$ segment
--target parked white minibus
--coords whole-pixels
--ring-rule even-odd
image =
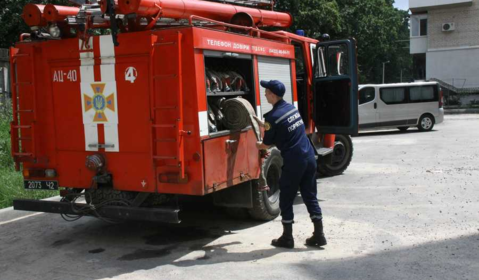
[[[443,99],[441,88],[437,82],[417,82],[413,83],[385,84],[368,84],[359,86],[359,130],[382,128],[397,128],[402,131],[406,131],[410,127],[416,127],[421,131],[429,131],[433,129],[434,125],[443,122],[444,118]]]

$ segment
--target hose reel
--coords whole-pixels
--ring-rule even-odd
[[[259,141],[261,137],[259,126],[253,116],[256,115],[255,111],[251,104],[245,99],[240,97],[224,100],[221,104],[223,115],[223,123],[226,128],[232,130],[240,130],[252,125],[256,137]]]

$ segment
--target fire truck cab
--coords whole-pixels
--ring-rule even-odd
[[[175,223],[180,222],[178,197],[213,195],[215,204],[247,212],[255,219],[271,220],[279,214],[278,185],[282,163],[279,151],[275,149],[264,155],[255,146],[260,135],[248,121],[251,114],[261,116],[271,109],[259,85],[260,80],[280,79],[286,86],[285,100],[298,108],[318,153],[319,172],[330,175],[341,173],[348,167],[352,154],[352,143],[348,135],[357,134],[357,83],[355,41],[349,40],[320,43],[316,40],[283,31],[262,31],[258,26],[289,27],[292,18],[287,14],[259,9],[265,1],[248,1],[251,5],[247,7],[203,1],[107,0],[74,7],[27,5],[23,16],[32,29],[31,34],[24,34],[11,51],[13,102],[14,119],[11,125],[12,152],[17,168],[23,172],[26,189],[61,189],[61,202],[16,199],[14,209],[58,213],[67,217],[89,215],[109,219],[132,219]],[[259,190],[257,186],[263,173],[270,190]]]

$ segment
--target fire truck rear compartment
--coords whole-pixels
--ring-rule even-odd
[[[246,100],[255,108],[254,104],[256,103],[255,98],[253,70],[253,61],[251,55],[206,51],[205,54],[205,69],[206,75],[205,79],[207,92],[208,110],[208,120],[210,136],[228,133],[231,128],[225,120],[223,108],[224,102],[228,99],[240,97]]]

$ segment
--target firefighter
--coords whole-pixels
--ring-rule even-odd
[[[272,240],[272,245],[276,247],[290,248],[294,248],[294,239],[292,233],[292,226],[294,222],[293,203],[299,189],[304,202],[314,225],[314,235],[306,240],[306,245],[317,246],[322,246],[327,244],[323,231],[322,214],[317,198],[316,172],[317,166],[313,147],[305,132],[305,127],[302,119],[297,109],[292,105],[283,100],[285,92],[285,87],[282,82],[275,80],[269,81],[260,81],[261,86],[265,88],[265,96],[268,102],[273,105],[273,109],[264,116],[265,122],[256,117],[260,126],[263,126],[265,131],[263,141],[257,141],[257,148],[261,150],[265,150],[274,145],[280,150],[283,161],[282,173],[279,184],[280,186],[280,206],[282,219],[283,231],[282,236],[277,239]]]

